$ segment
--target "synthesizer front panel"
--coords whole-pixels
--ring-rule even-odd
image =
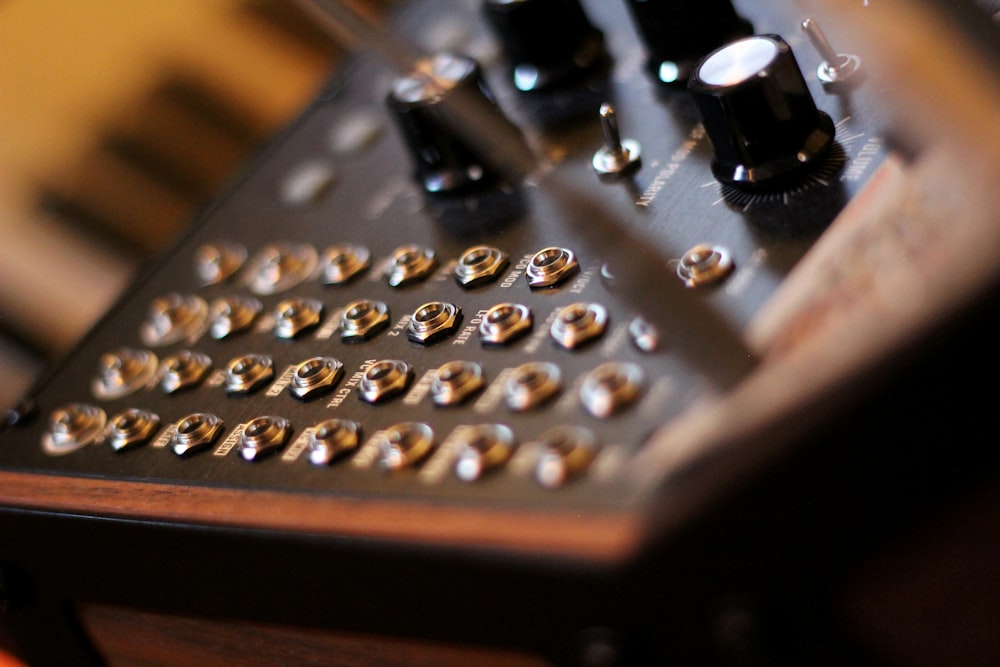
[[[650,56],[623,3],[592,3],[589,21],[603,34],[601,64],[553,89],[517,91],[496,34],[471,3],[457,1],[452,8],[402,7],[394,28],[428,54],[467,54],[483,68],[483,80],[538,161],[524,177],[448,192],[428,192],[386,98],[403,75],[378,56],[363,53],[345,68],[328,90],[85,341],[65,368],[34,396],[39,419],[30,427],[11,430],[1,461],[18,469],[119,479],[362,496],[445,499],[457,502],[620,508],[630,506],[643,494],[618,472],[656,430],[705,395],[731,386],[755,364],[741,334],[784,277],[877,167],[886,150],[865,90],[829,93],[815,74],[821,58],[788,8],[747,8],[756,33],[782,35],[793,48],[815,102],[830,116],[836,133],[823,162],[788,185],[752,190],[718,182],[711,170],[712,146],[686,86],[659,82],[646,67]],[[617,131],[642,154],[624,174],[601,174],[593,165],[604,144],[601,105],[613,106]],[[59,445],[58,420],[88,419],[88,409],[104,424],[100,434]],[[466,480],[455,466],[478,437],[503,464],[470,462]],[[307,361],[335,379],[297,395],[294,375]],[[349,424],[349,442],[317,453],[316,430]],[[402,386],[373,397],[365,394],[366,374],[398,375]],[[242,436],[248,424],[278,432],[278,440],[257,450]],[[434,379],[446,366],[468,395],[443,397]],[[721,265],[685,279],[684,269],[701,251]],[[560,447],[577,450],[580,462],[559,461],[546,473],[544,459]],[[116,444],[110,430],[128,431],[145,419],[135,442]],[[262,378],[240,379],[233,367],[261,363]],[[179,442],[187,429],[211,436],[190,446]],[[418,451],[394,454],[393,438]],[[356,275],[340,276],[345,252]],[[425,341],[413,326],[431,321]]]
[[[0,438],[0,626],[32,664],[103,664],[121,621],[275,624],[305,631],[511,650],[558,664],[863,664],[832,603],[862,553],[923,498],[928,450],[942,469],[977,468],[959,446],[937,447],[943,434],[985,398],[966,393],[964,358],[987,364],[982,329],[920,349],[938,325],[966,323],[996,279],[995,158],[989,70],[965,66],[961,83],[952,74],[964,53],[958,27],[925,18],[933,3],[858,3],[600,0],[453,0],[389,3],[359,14],[342,2],[303,0],[302,6],[354,50],[305,111],[252,160],[62,362],[8,413]],[[966,121],[946,123],[937,89]],[[910,35],[936,35],[930,58]],[[988,29],[963,13],[972,33],[989,43]],[[135,641],[128,650],[151,652],[161,638]],[[920,61],[920,86],[901,74]],[[975,79],[976,96],[954,92]]]

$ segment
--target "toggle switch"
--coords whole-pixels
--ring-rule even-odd
[[[621,138],[616,111],[610,103],[604,103],[601,107],[599,113],[604,140],[604,144],[593,156],[592,165],[596,172],[603,178],[612,178],[625,176],[632,173],[641,166],[641,148],[638,142],[633,139]]]
[[[840,93],[848,91],[859,83],[862,78],[861,61],[857,55],[839,53],[832,47],[818,23],[815,19],[809,18],[802,22],[801,27],[814,47],[824,60],[817,68],[817,76],[828,93]]]

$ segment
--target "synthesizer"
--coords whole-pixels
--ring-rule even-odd
[[[320,25],[341,36],[353,53],[301,114],[246,166],[75,348],[8,413],[0,443],[0,645],[32,664],[177,664],[179,654],[198,664],[620,664],[878,664],[889,649],[852,624],[849,584],[863,558],[921,512],[995,471],[995,457],[973,454],[971,416],[991,410],[971,376],[997,369],[989,334],[998,265],[997,28],[982,6],[957,3],[501,0],[393,3],[376,13],[335,2],[306,3]]]

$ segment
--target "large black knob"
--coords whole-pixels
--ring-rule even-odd
[[[822,162],[829,152],[835,133],[833,122],[828,115],[817,109],[789,45],[776,35],[758,35],[733,42],[711,53],[699,65],[688,83],[715,153],[711,169],[718,181],[751,190],[779,189],[793,182]]]
[[[653,78],[666,85],[685,84],[700,59],[715,49],[731,41],[754,33],[752,25],[737,14],[730,0],[626,0],[636,29],[642,38],[647,50],[647,69]]]
[[[515,180],[533,168],[533,156],[520,131],[505,115],[497,104],[483,77],[478,63],[470,58],[446,53],[427,57],[417,62],[411,72],[394,83],[386,99],[413,160],[416,179],[428,193],[448,193],[492,185],[501,180]]]
[[[521,91],[527,92],[579,81],[590,74],[605,67],[608,61],[602,33],[592,24],[578,0],[483,0],[483,9],[485,16],[500,40],[505,59],[509,65],[514,86]]]

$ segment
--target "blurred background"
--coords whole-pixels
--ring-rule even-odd
[[[337,65],[338,48],[308,20],[297,4],[289,0],[0,0],[0,408],[12,406],[45,367],[67,353],[127,285],[141,265],[166,248],[235,169],[305,105]]]

